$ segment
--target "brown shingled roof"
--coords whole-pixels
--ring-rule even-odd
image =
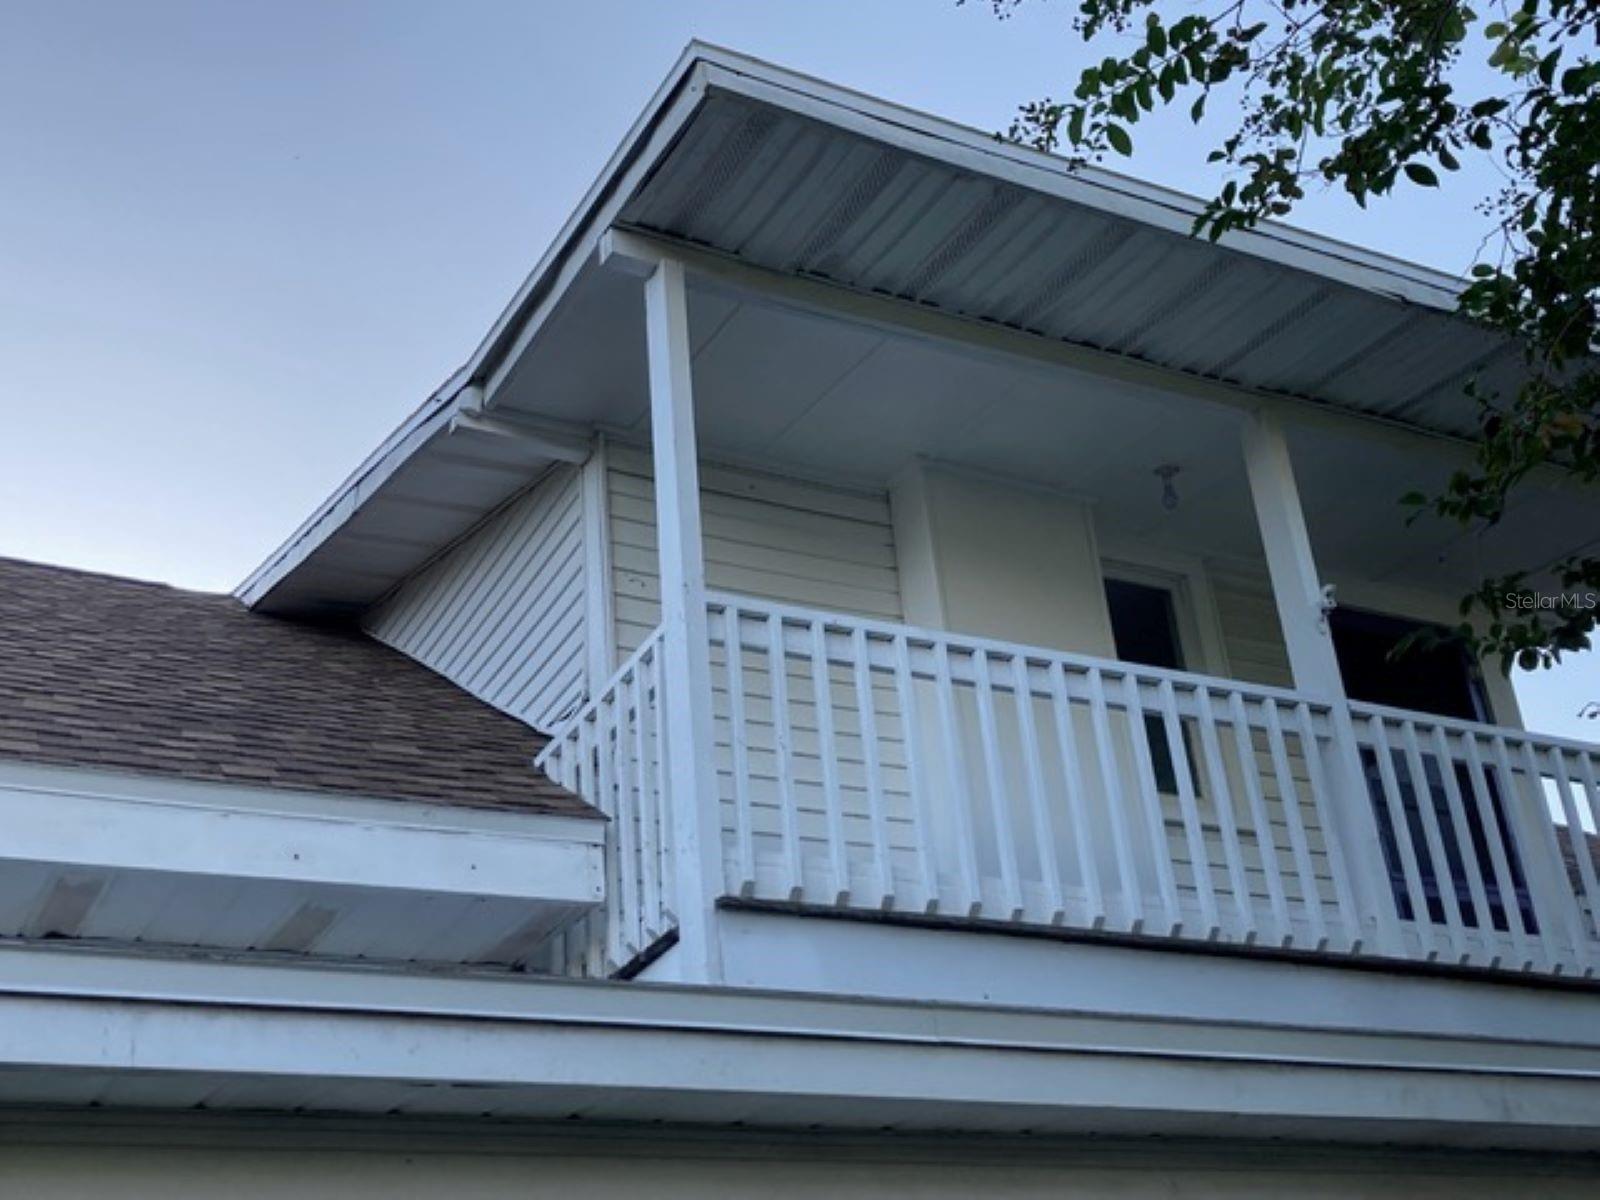
[[[359,632],[254,614],[230,597],[0,557],[0,758],[58,765],[165,774],[189,779],[523,811],[597,816],[581,799],[554,784],[530,765],[546,738],[484,704],[434,672]]]

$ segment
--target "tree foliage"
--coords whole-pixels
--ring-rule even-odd
[[[1512,493],[1537,472],[1563,471],[1580,487],[1600,479],[1600,219],[1600,0],[1532,0],[1474,5],[1453,0],[1234,0],[1212,4],[1130,0],[1081,0],[1073,18],[1074,33],[1107,55],[1083,69],[1070,98],[1026,102],[1008,134],[1015,140],[1084,160],[1133,152],[1135,125],[1159,107],[1183,104],[1194,122],[1219,121],[1224,133],[1209,156],[1226,177],[1195,223],[1197,233],[1211,237],[1289,214],[1311,186],[1338,186],[1362,206],[1403,186],[1434,187],[1472,155],[1490,158],[1505,182],[1479,206],[1491,230],[1459,298],[1460,312],[1515,339],[1526,359],[1525,384],[1506,396],[1469,384],[1482,427],[1473,462],[1434,494],[1411,493],[1402,502],[1480,530],[1502,520]],[[1459,633],[1479,654],[1499,656],[1502,667],[1553,665],[1565,651],[1586,648],[1600,616],[1581,596],[1600,592],[1600,557],[1582,552],[1487,580],[1462,599]],[[1580,598],[1578,603],[1516,604],[1535,587]],[[1024,3],[1050,0],[989,0],[1002,18]]]

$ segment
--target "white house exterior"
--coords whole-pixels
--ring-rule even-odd
[[[1514,382],[1518,352],[1452,315],[1455,281],[1349,246],[1271,226],[1213,245],[1188,238],[1194,202],[712,48],[692,45],[483,346],[229,600],[10,564],[0,574],[11,655],[0,654],[0,1195],[721,1195],[1593,1195],[1600,1184],[1600,748],[1525,732],[1508,683],[1445,648],[1396,666],[1385,654],[1409,630],[1454,621],[1454,597],[1483,574],[1559,556],[1600,539],[1600,497],[1553,473],[1535,478],[1489,534],[1401,519],[1396,497],[1467,462],[1476,420],[1465,382]]]

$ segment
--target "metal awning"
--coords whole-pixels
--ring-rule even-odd
[[[1453,314],[1458,279],[1276,224],[1230,235],[1219,246],[1188,235],[1201,202],[1099,169],[1072,170],[1064,160],[996,141],[988,135],[698,43],[690,47],[554,245],[471,361],[421,408],[238,591],[244,601],[270,611],[361,610],[555,462],[547,438],[496,438],[455,421],[463,410],[547,415],[570,438],[607,425],[644,377],[636,287],[599,262],[599,240],[611,229],[635,230],[746,267],[897,302],[1055,344],[1070,346],[1258,397],[1285,397],[1452,439],[1472,437],[1477,415],[1462,387],[1475,376],[1491,388],[1514,385],[1521,365],[1515,346]]]

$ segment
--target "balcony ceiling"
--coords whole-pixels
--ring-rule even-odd
[[[798,281],[1151,372],[1230,391],[1249,403],[1275,397],[1448,439],[1472,435],[1475,409],[1461,390],[1471,377],[1497,388],[1516,383],[1516,351],[1450,312],[1458,281],[1366,251],[1277,226],[1233,236],[1219,247],[1187,236],[1198,202],[1102,171],[1070,172],[1060,160],[998,143],[985,135],[730,54],[693,46],[560,239],[475,357],[240,589],[248,603],[288,610],[360,608],[534,477],[551,460],[450,428],[455,411],[482,395],[493,412],[640,435],[646,397],[639,281],[601,263],[598,240],[609,229],[633,230],[767,279]],[[1223,486],[1220,465],[1236,466],[1236,437],[1227,418],[1206,405],[1057,368],[1049,372],[770,304],[702,277],[694,294],[697,394],[707,452],[837,474],[877,486],[916,453],[1095,493],[1136,525],[1151,493],[1149,472],[1161,461],[1179,461],[1197,508],[1208,470],[1219,474],[1207,521],[1231,553],[1255,553],[1242,479]],[[1357,542],[1375,504],[1390,521],[1394,496],[1418,484],[1415,455],[1396,477],[1362,448],[1358,471],[1373,487],[1357,501],[1336,488],[1335,543]],[[1565,549],[1600,523],[1576,500],[1559,513],[1540,502],[1532,527]],[[1397,540],[1376,548],[1386,562],[1441,555],[1456,533],[1441,529],[1433,542]],[[1168,521],[1174,541],[1193,534]]]

